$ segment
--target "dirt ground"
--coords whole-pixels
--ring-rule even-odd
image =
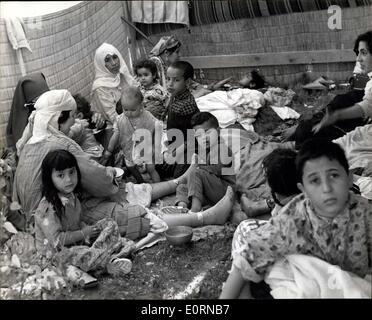
[[[226,279],[231,265],[230,255],[232,238],[236,226],[227,223],[222,232],[203,240],[191,242],[190,244],[178,247],[172,246],[165,241],[159,243],[132,256],[133,268],[130,274],[122,278],[116,278],[105,276],[99,278],[99,285],[95,288],[85,290],[77,289],[70,291],[62,291],[50,298],[57,299],[175,299],[183,298],[188,299],[213,299],[218,298],[223,283]],[[282,133],[288,128],[296,124],[296,120],[283,121],[268,107],[264,107],[260,111],[254,124],[256,132],[273,140],[280,141]],[[290,106],[306,118],[328,103],[338,91],[308,93],[301,90],[294,89],[297,93]],[[165,200],[171,203],[173,197],[169,197]]]

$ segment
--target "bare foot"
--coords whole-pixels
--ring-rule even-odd
[[[234,202],[234,193],[231,187],[229,186],[224,196],[217,204],[203,212],[202,211],[203,219],[203,225],[222,225],[226,222],[230,215]]]
[[[186,172],[179,177],[177,179],[179,184],[186,184],[187,182],[188,177],[191,171],[194,170],[197,164],[197,160],[198,158],[197,154],[194,153],[192,156],[191,161],[191,163],[189,167]]]
[[[270,211],[265,200],[253,201],[249,199],[243,194],[241,197],[241,207],[248,217],[253,217],[267,213]]]

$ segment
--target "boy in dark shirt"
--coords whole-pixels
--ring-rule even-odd
[[[192,129],[191,123],[191,119],[193,115],[199,112],[199,111],[194,98],[188,89],[188,85],[191,81],[194,75],[194,69],[190,63],[183,61],[177,61],[169,66],[166,77],[167,88],[171,96],[168,108],[167,129],[168,130],[176,128],[182,131],[185,140],[187,136],[187,129]]]
[[[181,154],[185,157],[187,153],[187,131],[192,128],[191,123],[191,119],[193,115],[199,112],[199,111],[194,98],[187,87],[191,82],[194,75],[194,69],[190,63],[183,61],[176,61],[169,66],[167,70],[166,80],[167,88],[171,96],[168,107],[166,123],[167,127],[168,145],[172,147],[169,150],[170,154],[177,149],[182,150]],[[160,170],[160,174],[164,176],[171,176],[176,178],[184,173],[188,169],[187,159],[184,159],[184,165],[180,160],[175,164],[165,163]],[[177,135],[177,139],[174,135],[175,131],[171,129],[179,129],[178,134],[182,133],[183,136]]]

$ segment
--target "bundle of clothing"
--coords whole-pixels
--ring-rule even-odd
[[[217,118],[221,128],[225,128],[228,126],[238,122],[248,131],[254,131],[253,124],[254,121],[259,109],[264,106],[265,102],[264,95],[259,91],[255,90],[238,88],[230,91],[216,91],[196,99],[197,106],[201,112],[210,112]]]
[[[290,119],[298,119],[301,115],[291,108],[287,106],[292,102],[293,98],[296,94],[292,89],[286,90],[282,88],[276,87],[271,87],[265,92],[264,97],[268,106],[270,106],[275,113],[283,120]]]

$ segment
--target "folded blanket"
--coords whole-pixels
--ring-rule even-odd
[[[300,298],[371,298],[371,282],[370,275],[364,279],[343,270],[339,267],[328,263],[315,257],[295,254],[286,256],[285,258],[275,263],[265,276],[265,282],[269,284],[271,288],[271,294],[275,299]]]

